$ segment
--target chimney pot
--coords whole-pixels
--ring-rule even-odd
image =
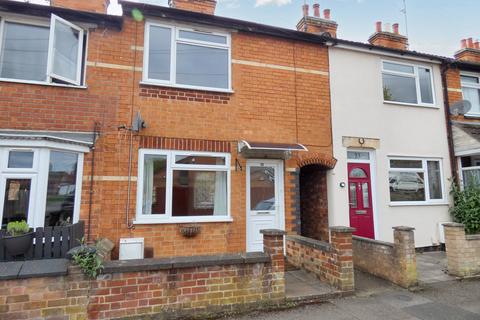
[[[393,33],[398,34],[399,34],[399,25],[400,24],[396,23],[392,25],[393,29]]]
[[[474,48],[476,49],[480,49],[480,43],[478,39],[474,42]]]
[[[376,24],[376,32],[381,32],[382,30],[382,23],[381,21],[377,21]]]
[[[320,5],[318,3],[314,3],[316,4],[313,4],[314,16],[318,18],[320,18]]]
[[[467,47],[467,40],[466,39],[462,39],[461,42],[461,48],[463,49]]]
[[[303,11],[303,16],[305,17],[309,16],[309,6],[308,4],[304,4],[302,7]]]
[[[330,9],[324,9],[324,17],[326,20],[330,20],[331,16],[331,12]]]
[[[472,38],[468,38],[467,41],[467,47],[469,48],[473,48],[473,40]]]

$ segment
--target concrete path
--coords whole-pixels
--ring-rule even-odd
[[[322,297],[331,298],[336,291],[335,289],[324,282],[320,282],[313,273],[309,273],[303,270],[294,270],[285,272],[286,290],[286,297],[293,301],[302,299],[307,298],[320,298]]]
[[[455,278],[447,274],[447,261],[446,254],[443,250],[438,252],[417,253],[416,257],[417,265],[417,273],[420,284],[429,284],[447,281],[455,280]]]
[[[480,281],[451,281],[425,285],[424,290],[417,292],[412,292],[400,288],[378,278],[362,273],[356,273],[357,292],[355,296],[331,300],[325,303],[310,305],[290,310],[267,313],[258,313],[232,318],[238,320],[294,320],[298,319],[307,320],[345,320],[349,319],[358,320],[374,320],[378,319],[409,320],[480,320]]]

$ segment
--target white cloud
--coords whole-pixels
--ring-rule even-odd
[[[255,6],[257,7],[267,5],[275,5],[280,6],[288,4],[292,3],[291,2],[291,0],[256,0],[256,2]]]

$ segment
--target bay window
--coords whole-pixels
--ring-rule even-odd
[[[147,22],[145,26],[145,44],[143,82],[153,84],[160,84],[187,88],[220,91],[231,91],[230,42],[230,34],[220,33],[207,30],[198,30]]]
[[[461,74],[461,84],[462,88],[463,98],[471,103],[471,108],[466,115],[469,116],[480,117],[480,75],[470,74]]]
[[[401,204],[444,203],[444,195],[443,178],[441,161],[435,159],[407,158],[389,158],[389,178],[390,200],[391,204]]]
[[[382,61],[382,68],[383,90],[384,101],[425,106],[434,106],[434,95],[432,69],[429,67],[385,61]]]
[[[78,86],[82,85],[84,76],[86,35],[83,29],[57,16],[52,14],[49,22],[41,20],[35,21],[6,17],[0,17],[0,80],[45,84],[64,84]]]
[[[230,155],[222,153],[211,153],[157,150],[141,149],[139,157],[139,165],[137,199],[137,223],[201,222],[216,221],[229,221]]]
[[[0,147],[0,213],[1,229],[6,228],[8,222],[24,220],[32,227],[60,226],[70,224],[78,221],[82,178],[83,153],[66,150],[61,150],[45,148],[30,148],[23,146],[19,147]]]

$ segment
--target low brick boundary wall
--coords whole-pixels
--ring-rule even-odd
[[[321,280],[327,282],[331,285],[342,291],[349,292],[354,290],[354,275],[352,251],[352,233],[354,229],[346,227],[330,227],[331,237],[331,243],[324,242],[309,238],[300,236],[286,236],[286,241],[287,261],[293,265],[313,273]]]
[[[480,234],[474,235],[465,235],[465,228],[463,224],[455,223],[444,224],[446,253],[447,257],[448,273],[454,276],[460,277],[479,276],[480,274]]]
[[[107,319],[135,317],[141,316],[174,319],[180,317],[204,317],[226,312],[237,311],[279,304],[285,301],[285,289],[283,243],[283,232],[274,230],[264,230],[265,253],[256,253],[192,257],[178,257],[170,259],[151,259],[107,262],[103,273],[94,280],[86,279],[77,266],[70,266],[67,274],[29,278],[25,274],[12,280],[0,280],[0,319],[29,319],[48,318],[76,320],[85,319]]]
[[[414,238],[414,228],[406,227],[394,227],[394,243],[384,242],[356,236],[353,236],[353,259],[355,268],[385,279],[390,281],[402,287],[407,288],[417,285],[418,282],[417,277],[416,258]]]

